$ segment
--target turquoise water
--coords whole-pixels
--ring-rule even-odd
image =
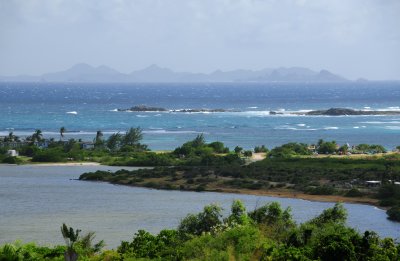
[[[110,249],[120,244],[120,240],[130,240],[138,229],[145,229],[154,233],[166,228],[175,228],[188,213],[196,213],[202,210],[204,205],[212,203],[220,204],[228,212],[233,199],[242,199],[249,210],[266,203],[273,201],[280,202],[283,207],[290,206],[295,220],[300,223],[312,218],[328,207],[332,207],[334,203],[318,202],[312,202],[304,200],[233,194],[188,192],[155,190],[93,182],[81,181],[76,180],[82,172],[100,170],[116,170],[116,167],[98,166],[14,166],[0,165],[0,244],[18,239],[25,241],[35,241],[42,244],[64,244],[59,228],[63,222],[75,228],[79,228],[85,231],[95,231],[98,239],[104,239]],[[400,239],[400,223],[392,222],[386,219],[385,211],[372,206],[356,204],[344,204],[348,212],[348,224],[362,232],[366,230],[374,230],[383,237],[388,236]]]
[[[18,135],[30,135],[36,127],[42,129],[46,137],[58,137],[58,131],[61,126],[67,127],[66,138],[82,138],[92,140],[97,130],[102,130],[106,136],[118,131],[124,131],[130,127],[140,126],[144,131],[144,141],[153,149],[172,149],[203,132],[208,141],[221,140],[232,148],[237,145],[248,148],[263,144],[270,147],[293,141],[310,143],[316,142],[319,138],[336,140],[340,144],[378,143],[390,149],[400,144],[400,116],[361,116],[321,117],[278,115],[269,115],[270,110],[285,112],[340,107],[359,109],[386,110],[400,110],[400,83],[386,83],[373,82],[365,83],[315,84],[231,83],[221,84],[104,84],[0,83],[0,137],[12,130]],[[140,104],[163,107],[171,110],[189,108],[220,108],[236,110],[241,112],[209,113],[186,113],[116,112],[116,108],[127,108]]]

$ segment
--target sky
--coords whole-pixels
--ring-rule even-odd
[[[351,79],[362,77],[373,80],[400,80],[400,0],[175,0],[0,0],[0,75],[7,76],[22,74],[38,75],[67,69],[77,63],[87,63],[94,66],[107,65],[125,74],[155,64],[178,71],[211,72],[215,70],[256,69],[298,66],[318,70],[325,69]]]

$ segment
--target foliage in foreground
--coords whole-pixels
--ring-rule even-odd
[[[234,201],[232,205],[230,215],[223,217],[221,208],[216,205],[205,206],[203,211],[197,214],[190,214],[182,220],[177,229],[173,230],[162,230],[157,236],[140,229],[129,242],[123,240],[116,250],[99,251],[103,245],[92,245],[93,234],[83,237],[79,237],[79,230],[74,230],[63,225],[62,230],[67,246],[43,247],[32,243],[26,244],[17,243],[0,246],[0,260],[64,260],[66,253],[75,253],[79,260],[283,260],[389,260],[400,260],[400,245],[390,238],[380,239],[376,233],[367,231],[362,234],[345,225],[347,213],[342,205],[338,204],[305,223],[298,225],[293,221],[290,212],[290,208],[283,210],[278,203],[273,202],[247,213],[242,201]]]

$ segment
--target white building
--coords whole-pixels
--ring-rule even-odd
[[[15,157],[19,155],[17,151],[15,150],[8,150],[7,153],[8,157],[9,156]]]

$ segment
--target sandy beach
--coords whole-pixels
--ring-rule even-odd
[[[27,166],[97,166],[102,164],[95,162],[71,162],[69,163],[47,163],[29,164],[24,164],[25,166],[29,165]]]
[[[237,189],[236,189],[216,188],[216,191],[226,193],[246,194],[250,195],[269,196],[274,197],[289,198],[302,199],[311,201],[326,202],[340,202],[358,204],[366,204],[375,206],[384,209],[386,209],[378,205],[379,201],[376,199],[360,197],[346,197],[338,195],[316,195],[306,194],[301,192],[284,190],[272,190],[268,191],[262,190]]]

